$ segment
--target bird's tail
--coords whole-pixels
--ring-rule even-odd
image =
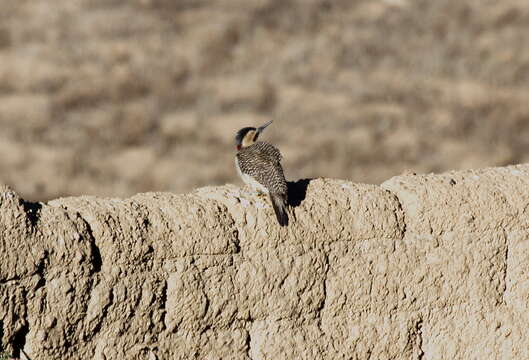
[[[270,193],[270,197],[273,208],[280,226],[287,226],[289,221],[287,213],[287,194]]]

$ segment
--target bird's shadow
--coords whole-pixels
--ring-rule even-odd
[[[32,226],[36,226],[39,220],[40,216],[40,212],[42,208],[42,203],[37,202],[33,202],[23,201],[23,203],[22,204],[27,217],[30,222]]]
[[[288,202],[289,206],[294,207],[294,208],[300,206],[303,201],[305,200],[306,196],[307,189],[309,184],[313,179],[301,179],[295,182],[287,182],[288,190]]]

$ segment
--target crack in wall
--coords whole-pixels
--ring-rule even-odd
[[[29,333],[29,324],[27,318],[27,311],[24,312],[23,324],[20,329],[15,332],[11,341],[11,345],[13,349],[13,353],[12,354],[14,358],[21,358],[21,354],[23,354],[27,357],[24,351],[24,346],[25,348],[27,334]],[[26,294],[24,290],[24,303],[28,303],[27,302]]]
[[[507,285],[508,277],[508,273],[509,251],[509,242],[506,230],[504,228],[503,231],[505,242],[504,266],[503,277],[503,282],[502,301],[503,305],[507,305],[506,295],[508,286]]]
[[[247,334],[245,342],[246,355],[248,359],[253,360],[254,360],[251,355],[252,350],[251,347],[251,329],[248,332],[247,330]],[[249,327],[251,328],[251,326]]]
[[[395,221],[398,225],[399,230],[400,234],[400,239],[401,241],[406,237],[407,229],[406,213],[404,210],[402,203],[400,199],[396,193],[388,189],[381,187],[383,189],[395,199],[398,205],[396,211],[394,211],[394,215]],[[400,212],[400,217],[399,215]]]
[[[423,320],[421,317],[416,324],[416,332],[415,337],[416,335],[415,344],[417,348],[418,346],[418,352],[419,350],[418,356],[418,360],[422,360],[424,358],[425,354],[423,347],[423,338],[422,334],[423,324]]]
[[[88,237],[91,254],[92,255],[91,262],[93,266],[93,273],[100,273],[103,263],[101,253],[99,248],[97,245],[95,237],[90,223],[78,212],[75,213],[79,218],[85,224]]]
[[[20,281],[21,280],[20,276],[14,276],[14,277],[6,279],[0,279],[0,285],[9,285],[11,283],[16,283]]]
[[[413,320],[412,324],[409,325],[406,345],[405,345],[404,349],[404,353],[407,353],[410,359],[413,358],[413,359],[422,360],[425,355],[423,348],[423,337],[422,333],[423,327],[423,318],[419,317],[418,319]]]
[[[322,328],[322,314],[324,310],[327,300],[327,284],[328,276],[330,269],[329,256],[327,252],[324,252],[324,256],[326,267],[325,274],[324,272],[323,279],[323,298],[320,305],[319,304],[318,308],[314,311],[318,313],[318,319],[317,323],[318,327],[322,333],[325,333]]]
[[[167,280],[165,280],[164,283],[162,290],[161,289],[160,305],[159,309],[163,310],[160,317],[160,321],[162,326],[162,331],[165,331],[167,327],[166,328],[165,320],[167,313],[167,293],[168,289]]]

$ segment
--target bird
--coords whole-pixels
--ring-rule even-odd
[[[245,127],[241,129],[236,133],[235,140],[237,151],[235,159],[235,166],[239,175],[248,186],[259,194],[263,194],[268,195],[278,222],[280,226],[287,226],[289,221],[287,213],[288,203],[288,189],[283,170],[281,164],[282,156],[279,150],[269,143],[262,141],[257,141],[259,135],[274,121],[272,120],[259,127]]]

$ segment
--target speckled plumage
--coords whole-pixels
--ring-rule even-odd
[[[241,177],[246,183],[257,191],[266,192],[269,194],[279,223],[283,226],[288,224],[288,219],[286,212],[288,193],[287,185],[281,164],[282,157],[278,149],[272,145],[265,142],[258,141],[249,146],[241,148],[236,156],[236,165]]]
[[[257,142],[247,147],[241,149],[237,154],[237,160],[241,173],[249,175],[271,192],[283,194],[287,194],[287,185],[280,162],[282,157],[278,149],[272,145],[265,142]]]

